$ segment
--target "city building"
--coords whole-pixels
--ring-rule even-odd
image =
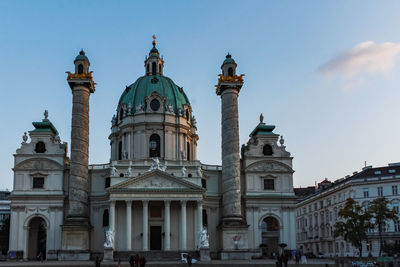
[[[105,241],[110,245],[115,258],[126,259],[131,253],[143,253],[153,260],[158,254],[152,252],[162,251],[165,258],[177,256],[179,252],[186,251],[194,254],[201,249],[208,250],[207,242],[201,243],[200,233],[206,228],[209,236],[209,252],[212,258],[231,259],[244,259],[261,254],[261,246],[265,254],[279,251],[279,245],[285,243],[287,249],[295,249],[295,212],[296,198],[293,191],[293,180],[292,157],[285,147],[283,138],[273,132],[275,126],[265,124],[261,115],[259,124],[251,131],[249,141],[240,148],[239,139],[238,96],[244,83],[243,75],[236,75],[237,64],[229,53],[222,64],[216,88],[216,97],[221,97],[222,166],[203,164],[197,157],[197,124],[189,99],[181,87],[164,75],[164,61],[158,50],[154,38],[153,45],[144,63],[144,75],[122,90],[122,94],[116,106],[116,114],[112,117],[110,142],[110,161],[103,164],[88,165],[89,137],[89,96],[96,91],[88,58],[82,50],[74,60],[75,72],[68,72],[67,80],[73,96],[70,158],[67,154],[68,144],[62,141],[55,126],[49,120],[47,110],[43,121],[33,122],[34,129],[23,136],[23,142],[16,152],[14,170],[14,186],[11,196],[11,226],[10,255],[23,255],[23,259],[35,259],[39,254],[48,259],[69,260],[83,260],[103,255]],[[105,240],[105,231],[110,237]]]
[[[359,172],[354,173],[338,180],[331,182],[326,179],[319,183],[314,193],[309,195],[304,198],[297,204],[296,213],[296,232],[297,248],[304,253],[313,253],[315,256],[321,253],[327,256],[356,256],[359,251],[341,237],[333,237],[334,225],[339,219],[338,214],[339,210],[343,208],[348,197],[352,198],[365,208],[377,197],[386,197],[389,201],[390,207],[399,212],[400,196],[399,192],[400,182],[400,163],[392,163],[387,166],[372,168],[372,166],[366,166]],[[378,256],[380,248],[377,230],[368,233],[368,242],[363,243],[363,256],[367,256],[369,252],[374,256]],[[383,235],[385,242],[392,243],[400,242],[400,222],[395,222],[391,221],[387,226]]]

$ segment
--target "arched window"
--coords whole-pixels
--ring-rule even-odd
[[[80,64],[78,66],[78,74],[82,74],[83,72],[83,66],[84,65]]]
[[[151,72],[150,71],[150,67],[148,63],[147,65],[147,73]]]
[[[35,148],[35,152],[38,153],[44,153],[46,151],[46,147],[44,142],[40,141],[37,144],[36,142]]]
[[[233,76],[233,69],[234,68],[230,67],[228,69],[228,76],[234,77]]]
[[[161,75],[161,63],[159,66],[159,72]]]
[[[189,120],[189,110],[187,108],[186,113],[186,119]]]
[[[105,209],[103,213],[103,227],[108,227],[109,225],[109,210],[107,209]]]
[[[155,134],[153,134],[150,136],[149,145],[149,153],[150,157],[160,157],[160,139],[159,135]]]
[[[264,144],[263,150],[263,154],[267,156],[273,155],[273,153],[272,146],[268,144],[266,144],[265,146]]]
[[[187,143],[187,160],[191,160],[190,148],[190,144],[188,141]]]
[[[152,64],[152,75],[156,75],[156,71],[157,71],[156,67],[156,63],[154,61]]]
[[[122,160],[122,141],[120,141],[118,145],[118,160]]]

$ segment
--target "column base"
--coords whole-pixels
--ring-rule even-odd
[[[210,249],[208,248],[200,248],[200,261],[206,262],[211,261],[210,253]]]
[[[62,226],[62,250],[58,254],[58,260],[90,260],[90,234],[92,227],[86,222],[68,221]]]
[[[114,252],[113,248],[104,248],[104,256],[103,260],[106,261],[114,261],[114,256],[113,253],[114,255],[113,251]]]
[[[218,228],[220,233],[220,241],[222,251],[229,250],[229,251],[234,250],[239,250],[248,249],[248,225],[243,222],[245,221],[230,221],[226,220],[222,221]]]

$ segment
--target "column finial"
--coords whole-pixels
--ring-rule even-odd
[[[154,33],[152,37],[153,39],[152,44],[154,48],[156,45],[156,36]]]

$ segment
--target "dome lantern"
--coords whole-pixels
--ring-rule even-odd
[[[228,53],[226,56],[226,58],[221,66],[222,71],[222,75],[224,76],[228,76],[233,77],[236,75],[236,69],[237,65],[231,55]]]
[[[152,43],[153,46],[149,53],[149,55],[145,60],[145,70],[146,76],[153,75],[163,75],[163,68],[164,62],[162,58],[159,53],[158,49],[156,47],[156,37],[154,34]]]

